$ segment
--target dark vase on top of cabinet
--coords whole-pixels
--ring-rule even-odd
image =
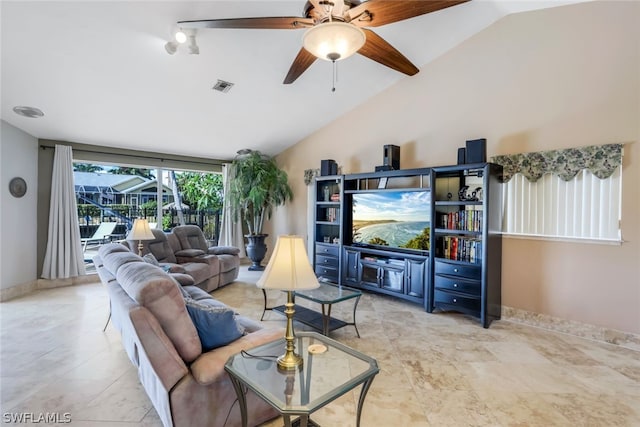
[[[500,230],[502,218],[500,213],[501,185],[499,181],[502,174],[501,166],[487,163],[432,168],[433,208],[433,232],[431,236],[432,258],[432,273],[428,310],[457,311],[479,318],[483,327],[488,328],[492,320],[499,319],[501,314],[501,257],[502,246]]]

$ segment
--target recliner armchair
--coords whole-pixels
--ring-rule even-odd
[[[227,283],[234,281],[238,277],[240,264],[239,253],[239,248],[227,246],[209,246],[201,229],[195,225],[186,225],[182,226],[177,226],[173,228],[172,233],[177,239],[182,251],[189,251],[200,250],[203,254],[216,255],[220,262],[220,284]]]

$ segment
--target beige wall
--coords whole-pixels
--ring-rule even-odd
[[[373,171],[382,161],[382,145],[389,144],[401,145],[401,167],[407,168],[455,164],[457,149],[468,139],[486,137],[488,156],[503,154],[609,143],[624,142],[622,231],[625,244],[619,245],[584,244],[505,238],[503,254],[503,305],[640,334],[640,144],[640,6],[638,2],[593,2],[508,16],[430,64],[422,67],[418,75],[404,80],[282,153],[277,159],[289,173],[296,197],[293,203],[279,210],[271,225],[271,235],[290,233],[306,235],[307,197],[302,175],[305,169],[318,168],[321,159],[334,158],[346,173]]]
[[[37,139],[4,121],[0,120],[0,281],[0,289],[7,289],[19,285],[34,282],[37,278],[37,260],[35,251],[37,230],[36,223],[38,180],[37,158],[38,154]],[[15,177],[22,177],[27,185],[27,192],[22,198],[14,198],[9,191],[9,181]]]

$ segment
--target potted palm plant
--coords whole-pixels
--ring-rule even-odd
[[[267,247],[264,240],[268,235],[263,233],[263,229],[265,218],[270,218],[274,207],[282,205],[293,197],[286,172],[279,168],[274,159],[257,151],[242,150],[232,162],[230,174],[230,190],[227,196],[232,215],[235,221],[243,219],[248,233],[245,237],[248,239],[247,254],[253,263],[248,270],[261,270],[265,269],[260,264],[266,255]]]

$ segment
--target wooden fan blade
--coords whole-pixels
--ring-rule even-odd
[[[324,14],[324,8],[322,4],[323,2],[320,0],[308,0],[308,3],[311,4],[312,8],[315,9],[318,13],[323,14]]]
[[[471,0],[368,0],[349,10],[348,14],[352,24],[362,27],[375,27],[404,20],[464,3]]]
[[[312,54],[302,47],[290,68],[287,75],[284,80],[282,84],[291,84],[307,70],[317,58]]]
[[[366,40],[365,45],[357,52],[360,54],[381,64],[408,75],[412,76],[419,72],[419,69],[413,64],[401,53],[387,42],[381,37],[372,31],[367,29],[363,29],[366,35]]]
[[[345,11],[345,7],[344,0],[333,0],[334,6],[333,4],[332,13],[335,16],[341,17],[343,16]]]
[[[178,21],[177,25],[182,28],[189,29],[203,29],[207,28],[218,29],[299,29],[311,27],[315,24],[312,19],[300,17],[256,17],[254,18],[241,18],[219,19],[206,20],[184,21]]]

